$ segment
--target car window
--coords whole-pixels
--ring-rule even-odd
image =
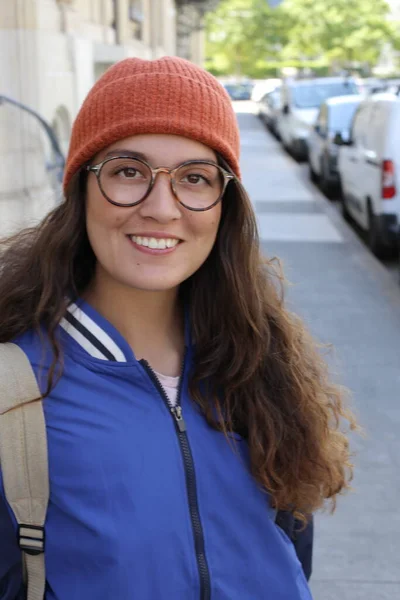
[[[280,90],[275,90],[271,92],[270,91],[268,102],[272,109],[273,108],[280,108],[281,104],[281,94]]]
[[[318,108],[323,101],[331,97],[353,94],[358,94],[358,89],[354,82],[344,80],[343,82],[323,83],[311,83],[307,85],[292,86],[292,95],[294,106],[301,109]]]
[[[283,86],[281,90],[281,95],[282,105],[284,106],[288,104],[290,99],[290,92],[288,87],[287,86]]]
[[[274,106],[273,105],[273,98],[271,92],[267,94],[265,98],[266,104],[270,107]]]
[[[365,140],[365,145],[367,149],[377,150],[375,149],[379,143],[379,139],[382,139],[382,135],[385,137],[387,133],[388,122],[390,115],[392,106],[383,104],[379,102],[375,102],[371,107],[368,117],[368,123]]]
[[[356,136],[360,129],[360,125],[362,122],[362,120],[364,105],[361,105],[355,112],[351,125],[351,132],[350,137],[353,143],[356,141]]]
[[[229,95],[232,100],[249,100],[251,97],[252,86],[249,84],[240,83],[238,84],[225,84],[224,86]]]
[[[349,131],[353,117],[357,108],[359,104],[359,100],[354,102],[351,102],[330,106],[329,115],[329,129],[334,132]]]
[[[325,103],[321,108],[320,115],[320,124],[321,130],[324,134],[327,130],[328,116],[328,108]]]
[[[356,111],[352,125],[351,134],[351,139],[355,144],[360,145],[365,145],[366,136],[368,131],[368,116],[370,112],[370,104],[362,104]]]
[[[316,124],[318,127],[319,131],[321,134],[325,134],[327,130],[327,117],[328,115],[327,108],[326,104],[323,104],[320,109],[317,119]]]

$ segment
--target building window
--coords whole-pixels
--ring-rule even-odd
[[[143,36],[143,22],[144,18],[143,11],[143,4],[142,0],[130,0],[129,7],[129,19],[132,25],[133,36],[135,39],[142,40]]]

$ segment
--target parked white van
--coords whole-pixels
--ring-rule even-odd
[[[349,139],[350,128],[356,109],[365,96],[353,95],[330,98],[322,103],[316,123],[312,129],[308,141],[308,153],[309,169],[311,180],[319,183],[321,190],[329,197],[338,190],[339,176],[337,168],[337,161],[339,148],[335,142],[337,133],[341,133],[342,139]]]
[[[353,94],[358,94],[358,88],[353,78],[333,77],[286,81],[281,88],[282,110],[278,118],[277,129],[279,135],[285,148],[300,160],[307,158],[308,147],[307,142],[310,132],[316,121],[320,107],[323,101],[332,97]]]
[[[370,96],[360,104],[353,119],[349,140],[336,138],[340,145],[338,167],[342,191],[342,202],[344,217],[353,219],[367,233],[369,246],[376,256],[383,256],[397,250],[399,241],[400,205],[400,100],[397,95],[384,93]]]

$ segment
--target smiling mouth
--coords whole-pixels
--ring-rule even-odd
[[[182,241],[175,238],[159,238],[138,236],[132,235],[128,235],[129,239],[139,246],[156,250],[163,250],[176,247]]]

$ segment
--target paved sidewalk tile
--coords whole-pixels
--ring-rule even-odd
[[[258,221],[261,240],[266,241],[270,240],[277,241],[296,242],[300,241],[313,242],[342,242],[343,238],[326,215],[320,214],[270,214],[259,214]]]
[[[351,600],[396,600],[400,599],[400,583],[392,583],[380,582],[372,583],[345,581],[315,581],[311,586],[314,599],[327,600],[342,600],[345,598],[351,598]]]

